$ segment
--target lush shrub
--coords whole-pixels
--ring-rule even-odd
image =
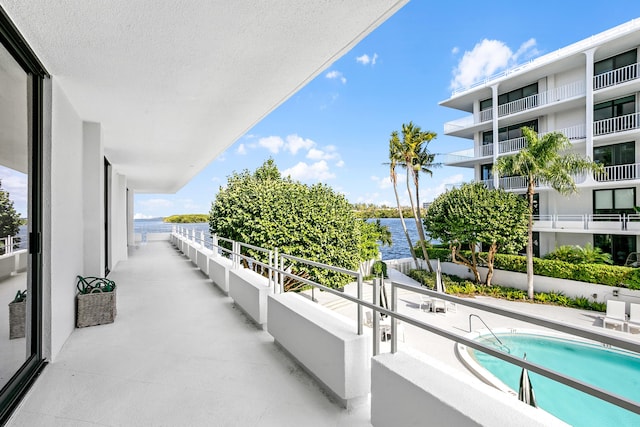
[[[640,269],[636,268],[614,265],[585,263],[575,264],[557,260],[534,258],[534,274],[542,276],[579,281],[590,283],[634,289],[640,289]],[[526,273],[526,257],[518,255],[496,254],[495,269]],[[428,248],[429,255],[432,259],[439,258],[443,260],[444,249]]]
[[[607,253],[603,253],[600,248],[594,248],[592,245],[588,244],[583,247],[576,245],[564,245],[557,248],[552,252],[544,256],[544,259],[553,260],[557,260],[577,264],[589,263],[592,264],[613,264],[612,256]]]
[[[167,217],[163,218],[163,222],[168,223],[206,223],[209,219],[209,215],[205,214],[186,214],[182,215],[174,215]]]
[[[441,275],[446,289],[446,293],[459,296],[472,296],[479,295],[515,301],[530,301],[526,291],[510,287],[506,287],[497,285],[488,286],[484,285],[477,285],[467,280],[459,278],[455,276]],[[602,312],[606,311],[606,303],[591,301],[585,297],[571,298],[559,292],[552,291],[548,293],[534,293],[534,303],[551,304],[582,309]],[[425,270],[411,270],[408,275],[425,286],[431,289],[435,289],[435,273],[430,273]]]

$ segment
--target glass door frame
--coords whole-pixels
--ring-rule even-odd
[[[0,390],[0,425],[4,424],[20,401],[46,363],[43,357],[43,313],[42,244],[43,143],[44,137],[44,87],[49,75],[21,35],[4,10],[0,6],[0,43],[27,74],[29,84],[28,88],[29,128],[28,142],[29,146],[29,223],[28,227],[29,237],[29,260],[28,265],[30,278],[29,299],[30,306],[27,310],[27,344],[28,356],[23,364]]]

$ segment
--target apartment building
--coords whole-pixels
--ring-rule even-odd
[[[483,182],[490,187],[521,193],[526,192],[526,183],[522,177],[498,177],[493,175],[492,169],[498,158],[515,153],[525,145],[521,127],[529,126],[541,134],[554,131],[563,133],[571,142],[573,151],[590,158],[604,166],[604,172],[574,177],[580,191],[570,196],[562,196],[552,189],[541,184],[536,190],[534,212],[534,250],[539,257],[562,245],[593,245],[612,255],[616,264],[624,264],[629,254],[639,250],[640,217],[633,208],[639,205],[640,173],[640,120],[638,54],[640,43],[640,18],[626,23],[540,57],[465,88],[455,90],[449,99],[442,101],[440,105],[468,113],[465,117],[444,124],[444,134],[469,140],[470,149],[448,154],[445,165],[473,168],[475,180]]]

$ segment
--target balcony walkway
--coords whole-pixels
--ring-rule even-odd
[[[54,362],[48,365],[8,424],[12,426],[336,426],[370,426],[370,408],[367,400],[348,411],[331,402],[315,382],[278,348],[268,333],[258,329],[194,266],[167,241],[151,241],[130,253],[129,261],[119,263],[110,276],[118,285],[118,313],[115,323],[75,330]]]

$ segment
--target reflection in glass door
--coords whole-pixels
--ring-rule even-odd
[[[28,221],[29,139],[28,76],[4,47],[0,47],[0,388],[4,386],[25,361],[30,352],[27,347],[29,330],[26,326],[27,302],[29,298],[27,272],[28,250],[27,225]]]
[[[0,6],[0,426],[6,421],[44,364],[42,352],[42,281],[41,277],[42,181],[43,109],[44,80],[48,75]]]

